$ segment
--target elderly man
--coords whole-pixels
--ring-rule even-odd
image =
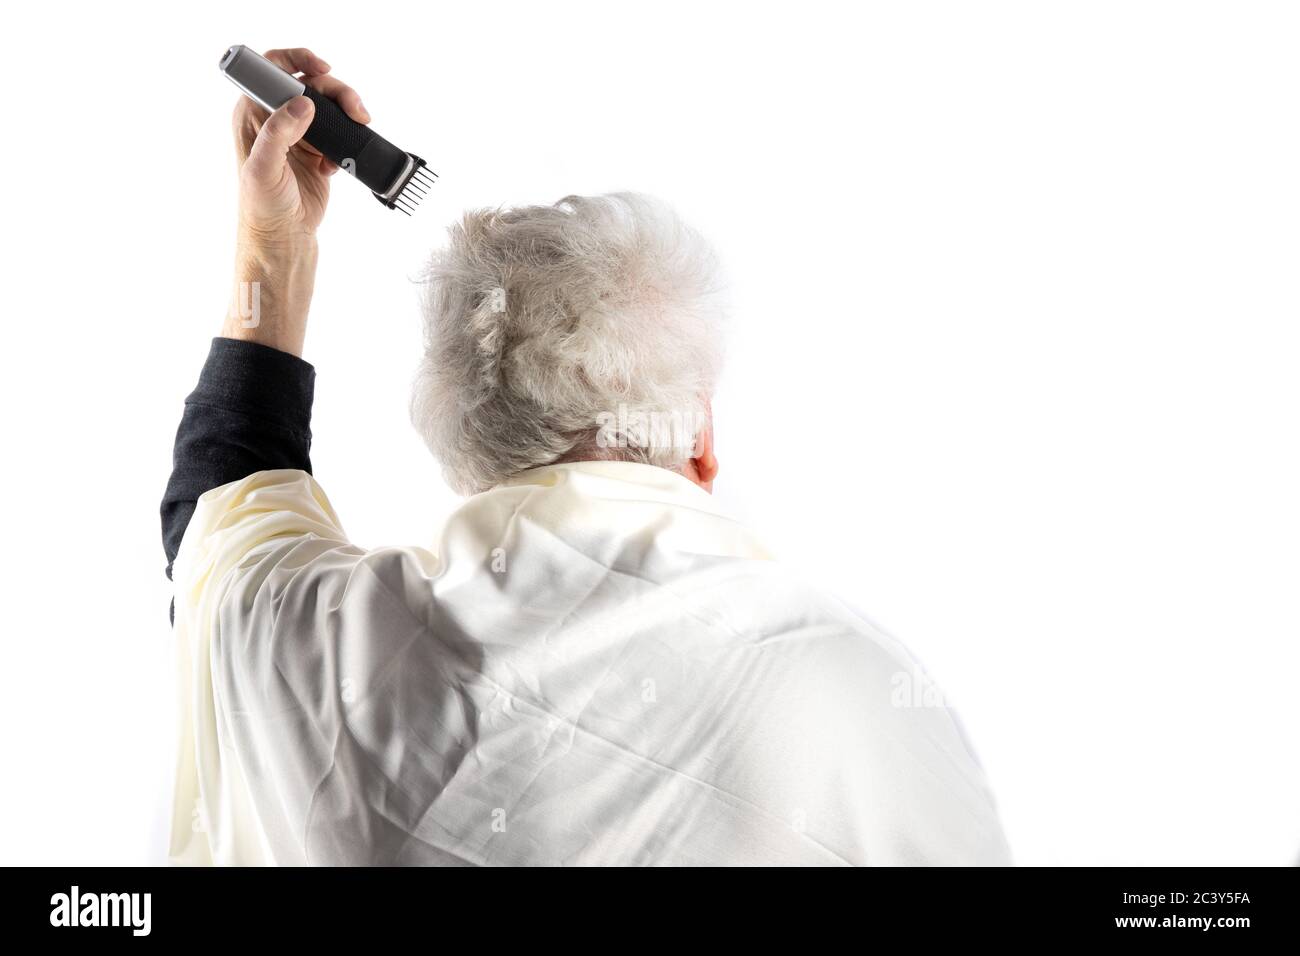
[[[1008,857],[986,784],[951,715],[900,646],[775,563],[750,534],[711,503],[717,469],[709,401],[721,362],[711,257],[703,241],[662,205],[631,195],[565,199],[554,206],[468,213],[432,263],[426,289],[427,336],[412,418],[455,489],[468,497],[426,545],[367,551],[349,542],[308,461],[314,369],[300,358],[332,165],[300,141],[313,116],[312,101],[300,96],[269,116],[245,100],[236,109],[241,191],[236,281],[260,290],[258,323],[233,308],[184,410],[161,516],[173,572],[185,711],[171,850],[179,862],[256,864],[990,864]],[[357,96],[307,50],[269,54],[363,123],[369,119]]]

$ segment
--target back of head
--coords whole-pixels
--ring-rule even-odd
[[[567,197],[554,205],[472,211],[450,230],[449,247],[435,254],[426,274],[425,349],[412,400],[412,421],[441,465],[449,484],[462,495],[480,492],[521,471],[562,460],[625,459],[680,470],[690,458],[695,437],[708,418],[708,402],[721,367],[721,327],[716,260],[709,246],[666,205],[639,195],[622,193],[596,197]]]

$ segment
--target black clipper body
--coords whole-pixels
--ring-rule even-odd
[[[304,139],[320,153],[366,185],[384,206],[410,214],[437,177],[420,157],[400,149],[366,126],[353,120],[331,99],[316,91],[246,46],[238,45],[230,48],[219,63],[220,69],[244,94],[267,110],[273,111],[295,96],[304,95],[314,102],[315,115]]]

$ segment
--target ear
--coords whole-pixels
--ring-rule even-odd
[[[685,475],[705,490],[711,493],[713,482],[720,468],[714,450],[712,414],[709,407],[709,418],[697,437],[692,458],[688,461],[684,471]]]

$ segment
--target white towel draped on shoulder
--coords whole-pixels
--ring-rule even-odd
[[[978,864],[1006,862],[1008,852],[982,775],[942,699],[908,684],[921,673],[899,645],[774,562],[743,528],[717,511],[709,495],[678,474],[630,462],[589,462],[542,467],[468,500],[449,518],[433,546],[365,550],[350,543],[319,484],[303,471],[263,471],[203,495],[184,539],[174,572],[184,722],[171,838],[173,859],[187,864]]]

